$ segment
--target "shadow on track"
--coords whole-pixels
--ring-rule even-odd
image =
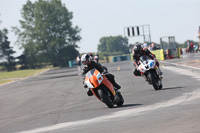
[[[121,106],[114,106],[114,108],[122,108],[126,107],[139,106],[144,105],[142,104],[125,104]]]
[[[170,87],[168,88],[163,88],[160,90],[165,90],[176,89],[185,88],[183,87]]]

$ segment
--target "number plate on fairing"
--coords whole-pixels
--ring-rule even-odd
[[[154,61],[151,61],[149,64],[150,67],[153,67],[154,65]]]

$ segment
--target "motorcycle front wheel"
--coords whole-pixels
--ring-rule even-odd
[[[159,85],[159,81],[157,80],[159,80],[155,72],[153,71],[151,71],[148,75],[149,78],[151,83],[152,83],[153,86],[155,90],[159,90],[163,87],[161,85],[163,84]]]
[[[104,87],[98,90],[98,92],[100,97],[103,103],[104,102],[109,108],[113,108],[114,105],[113,100],[111,97],[111,95],[109,91],[108,92],[107,88],[104,88]]]

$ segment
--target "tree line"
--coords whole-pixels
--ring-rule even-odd
[[[77,26],[72,26],[73,13],[69,11],[64,4],[62,4],[61,0],[40,0],[33,2],[27,0],[26,4],[23,5],[21,12],[22,20],[19,20],[20,26],[12,27],[12,30],[18,38],[17,39],[16,44],[24,51],[20,56],[16,57],[12,56],[15,52],[11,46],[8,37],[8,30],[4,28],[5,29],[0,29],[0,63],[7,71],[11,71],[16,69],[16,65],[19,64],[21,69],[37,68],[44,64],[49,64],[55,66],[63,67],[68,66],[68,61],[73,60],[81,53],[77,50],[78,46],[77,44],[81,39],[80,33],[81,29]],[[101,57],[106,56],[115,55],[126,54],[130,53],[130,49],[133,44],[129,45],[128,42],[128,38],[120,36],[115,36],[101,37],[97,46],[97,50]],[[186,42],[183,44],[179,44],[181,48],[186,46]]]
[[[11,71],[16,69],[15,66],[16,64],[15,59],[16,58],[12,55],[16,52],[12,50],[14,49],[10,46],[10,42],[8,40],[7,33],[8,35],[8,30],[4,28],[3,30],[0,30],[0,54],[1,66],[4,66],[4,69],[8,70],[6,71]]]

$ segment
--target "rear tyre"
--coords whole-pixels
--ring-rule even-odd
[[[99,89],[98,92],[100,97],[103,103],[104,102],[109,108],[113,108],[114,104],[112,99],[111,96],[110,92],[106,89],[108,88],[104,89],[106,88],[101,88],[103,89]]]
[[[162,83],[159,87],[159,89],[162,89],[163,85],[162,87]]]
[[[116,105],[118,106],[122,106],[124,102],[124,99],[122,95],[121,94],[117,94],[119,95],[116,97],[118,97],[116,101]]]

